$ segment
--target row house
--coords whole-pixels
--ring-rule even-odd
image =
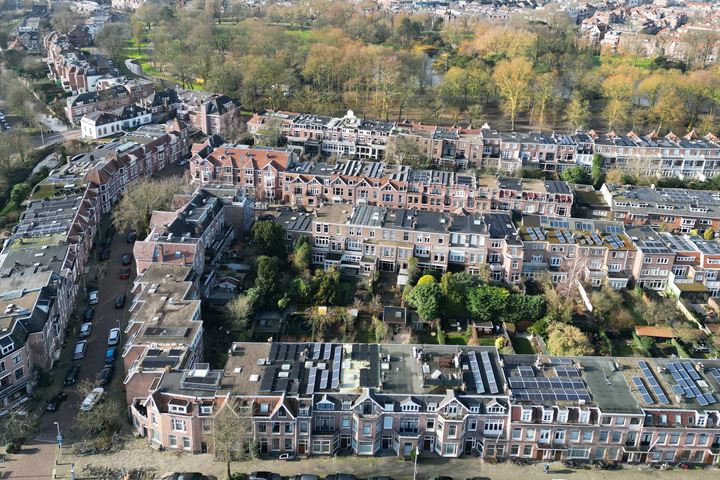
[[[688,300],[692,303],[704,303],[711,297],[720,297],[720,245],[717,241],[707,240],[701,237],[687,235],[681,236],[662,232],[658,235],[675,256],[670,277],[669,288],[679,299]]]
[[[204,273],[206,261],[211,262],[233,238],[233,229],[228,226],[225,219],[226,208],[222,200],[203,189],[198,189],[192,196],[175,196],[182,206],[175,211],[154,211],[150,221],[149,232],[145,239],[134,242],[133,250],[137,273],[142,273],[152,264],[162,264],[181,265],[192,268],[198,275]]]
[[[81,133],[83,138],[97,139],[116,135],[152,122],[152,116],[150,111],[136,105],[132,105],[108,111],[103,111],[97,110],[83,116],[80,122]]]
[[[548,272],[551,280],[554,284],[578,279],[596,288],[606,283],[617,290],[626,288],[632,277],[637,253],[635,246],[626,233],[622,223],[580,218],[568,218],[528,215],[522,217],[522,224],[519,230],[523,245],[523,276],[527,278],[537,278]]]
[[[453,267],[477,273],[487,266],[494,280],[516,284],[520,282],[523,265],[522,245],[510,216],[504,213],[492,213],[460,215],[404,209],[393,209],[367,205],[350,206],[341,204],[331,204],[319,208],[312,214],[300,214],[289,211],[281,213],[277,220],[286,230],[290,243],[300,236],[308,236],[312,247],[312,263],[324,268],[333,267],[351,275],[368,275],[375,271],[400,272],[399,282],[403,282],[412,258],[416,258],[419,268],[445,271]]]
[[[83,93],[70,97],[66,100],[65,113],[67,120],[73,124],[77,124],[83,116],[97,110],[106,111],[129,106],[150,96],[155,92],[154,84],[150,81],[139,79],[119,79],[113,77],[108,79],[100,78],[96,84],[97,90]]]
[[[637,251],[632,269],[632,273],[636,285],[640,288],[663,291],[668,287],[675,259],[675,253],[663,241],[659,234],[649,226],[634,226],[626,229],[626,233],[630,238]]]
[[[225,407],[249,423],[248,440],[256,441],[262,454],[293,452],[305,456],[349,452],[364,456],[387,454],[406,456],[417,450],[431,452],[444,457],[474,456],[505,457],[507,437],[508,400],[504,392],[503,374],[496,351],[490,348],[472,347],[464,351],[442,346],[419,347],[408,345],[235,343],[232,347],[224,370],[209,370],[205,364],[184,372],[167,372],[154,384],[145,399],[137,398],[129,408],[137,432],[157,446],[196,453],[213,450],[213,420]]]
[[[190,172],[192,180],[201,184],[220,183],[241,187],[245,193],[258,199],[266,199],[271,201],[282,198],[281,172],[287,170],[289,166],[295,162],[297,157],[295,153],[289,150],[283,150],[264,148],[252,148],[226,145],[222,145],[203,156],[196,154],[190,159]]]
[[[402,162],[430,160],[441,166],[463,169],[476,168],[510,174],[521,168],[538,168],[547,172],[560,172],[566,168],[579,165],[588,170],[592,167],[593,155],[597,153],[604,157],[604,170],[617,168],[634,174],[703,179],[720,175],[720,140],[711,133],[700,137],[694,130],[683,137],[670,133],[662,137],[654,133],[643,135],[632,132],[620,135],[614,132],[599,134],[593,131],[568,133],[524,133],[495,131],[487,123],[480,128],[441,127],[406,121],[393,124],[383,124],[358,120],[349,112],[344,118],[338,118],[278,111],[270,111],[254,115],[248,122],[248,131],[258,139],[270,132],[278,132],[287,139],[288,147],[308,155],[319,154],[377,160],[383,158],[382,148],[394,153],[387,161]],[[408,154],[419,158],[405,158]],[[363,134],[361,126],[367,124]]]
[[[247,123],[248,132],[261,139],[268,131],[277,130],[287,139],[288,147],[301,154],[320,154],[339,157],[354,157],[379,161],[385,157],[389,140],[394,129],[394,123],[358,119],[351,110],[343,117],[325,117],[314,115],[277,111],[269,111],[262,114],[255,114]]]
[[[120,77],[120,72],[109,60],[96,55],[86,54],[73,44],[69,38],[63,34],[56,32],[50,32],[43,40],[43,45],[47,56],[46,61],[53,78],[61,83],[64,90],[75,95],[88,92],[95,91],[97,82],[104,77]]]
[[[281,203],[312,208],[328,203],[351,203],[375,205],[384,207],[449,212],[517,211],[522,213],[567,216],[571,214],[574,195],[568,184],[560,181],[545,181],[492,176],[476,176],[470,173],[414,169],[408,166],[358,160],[340,161],[334,164],[310,161],[298,162],[295,152],[284,149],[253,148],[229,145],[213,146],[202,144],[190,161],[191,179],[200,184],[223,183],[240,187],[248,194],[260,199],[274,200]]]
[[[711,178],[720,174],[720,140],[711,133],[701,137],[692,131],[685,136],[680,137],[670,132],[662,138],[653,133],[643,136],[631,131],[625,135],[618,135],[613,132],[603,135],[598,135],[593,132],[589,132],[593,136],[594,152],[604,156],[604,170],[617,168],[638,175],[687,178]]]
[[[135,398],[147,396],[148,389],[165,371],[190,369],[203,358],[203,326],[201,318],[201,305],[197,285],[200,277],[191,268],[178,265],[154,264],[136,278],[133,287],[129,321],[123,336],[126,340],[122,350],[122,359],[125,373],[124,383],[128,404],[132,404]]]
[[[85,180],[99,189],[102,213],[111,212],[112,206],[118,202],[130,184],[142,178],[149,177],[165,167],[176,163],[187,156],[189,152],[188,137],[188,129],[178,122],[175,121],[167,125],[145,125],[130,133],[87,153],[74,157],[72,161],[86,170]]]
[[[59,287],[61,280],[55,273],[49,270],[35,271],[31,269],[25,269],[10,276],[1,276],[0,281],[0,321],[0,409],[3,410],[33,391],[33,387],[37,382],[37,371],[48,369],[58,360],[63,341],[67,311],[61,311],[65,305],[65,299],[58,296],[63,293]]]
[[[489,461],[519,457],[532,461],[614,461],[635,464],[678,462],[702,465],[716,463],[720,454],[720,424],[716,406],[720,389],[720,361],[591,357],[542,357],[526,355],[500,355],[492,348],[401,345],[306,343],[234,343],[223,370],[211,370],[204,363],[183,371],[166,371],[153,382],[144,398],[135,398],[128,408],[137,433],[157,447],[196,454],[214,451],[213,425],[220,414],[236,415],[245,424],[247,441],[255,441],[262,454],[293,453],[304,457],[348,453],[360,456],[391,455],[407,457],[418,451],[423,456],[477,456]]]
[[[649,186],[624,186],[603,184],[600,191],[611,210],[613,219],[627,224],[655,226],[667,231],[683,234],[687,234],[694,231],[703,232],[710,227],[716,231],[720,228],[720,193],[712,191],[694,190],[679,188],[658,188],[653,185]]]

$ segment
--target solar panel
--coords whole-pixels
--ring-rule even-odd
[[[320,357],[320,350],[321,344],[317,343],[313,343],[312,346],[312,359],[317,361]]]
[[[342,361],[342,346],[336,346],[335,349],[333,361],[333,370],[332,372],[331,387],[336,390],[339,386],[340,372]]]
[[[323,370],[321,374],[320,386],[320,390],[326,390],[328,386],[329,377],[329,373],[331,373],[327,370]]]
[[[468,357],[471,371],[474,380],[477,393],[484,393],[484,387],[481,375],[479,369],[478,361],[477,360],[475,351],[468,351]]]
[[[330,344],[324,344],[323,360],[329,360],[331,356],[332,350],[332,345]]]
[[[493,369],[492,368],[492,363],[489,356],[488,352],[482,350],[481,356],[483,363],[487,380],[488,380],[488,386],[491,394],[497,394],[499,390],[496,381]]]
[[[308,381],[306,388],[306,392],[304,392],[308,395],[312,395],[313,394],[315,390],[315,386],[317,371],[317,367],[312,367],[309,374]]]
[[[640,393],[641,396],[644,403],[649,404],[653,404],[654,402],[647,389],[640,378],[636,376],[632,376],[632,381]]]
[[[532,367],[528,366],[518,366],[517,369],[518,373],[520,376],[531,377],[535,377],[535,373]]]
[[[544,233],[541,228],[535,227],[535,232],[539,240],[545,240],[546,238]]]
[[[703,393],[696,382],[703,379],[700,375],[689,361],[667,363],[667,367],[677,384],[672,387],[674,392],[679,395],[683,395],[689,399],[695,399],[702,406],[706,406],[718,402],[712,393]],[[719,381],[720,371],[716,377],[715,369],[708,372]]]
[[[532,228],[529,228],[528,231],[529,237],[530,235],[531,240],[536,241],[537,241],[537,237]]]

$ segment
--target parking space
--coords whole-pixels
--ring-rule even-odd
[[[105,353],[108,348],[108,337],[111,330],[120,327],[121,332],[114,372],[111,383],[104,386],[108,395],[124,400],[123,386],[122,382],[124,375],[122,362],[118,360],[124,340],[124,330],[127,324],[128,310],[131,303],[129,295],[134,277],[134,269],[130,267],[129,278],[121,279],[121,270],[128,268],[121,263],[123,255],[132,251],[132,244],[127,243],[125,234],[116,233],[108,247],[109,253],[108,259],[100,260],[100,251],[104,248],[101,241],[95,249],[87,268],[84,280],[80,287],[77,305],[69,334],[56,370],[53,392],[59,391],[66,374],[72,365],[80,365],[77,383],[71,386],[63,386],[62,391],[67,394],[67,398],[55,412],[47,412],[42,416],[40,430],[36,438],[40,441],[53,441],[57,434],[55,422],[59,423],[62,435],[68,440],[72,440],[74,436],[71,427],[83,399],[78,396],[76,388],[78,383],[84,380],[95,381],[105,365]],[[84,338],[78,338],[81,326],[84,322],[84,312],[88,307],[95,308],[90,335]],[[87,344],[84,358],[72,361],[73,351],[78,340],[86,340]],[[128,298],[122,308],[116,308],[116,297],[122,294]],[[89,294],[94,291],[98,292],[97,304],[89,305]]]

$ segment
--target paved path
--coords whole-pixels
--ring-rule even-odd
[[[496,480],[555,480],[559,479],[570,480],[678,480],[690,478],[694,480],[717,480],[720,476],[720,471],[713,469],[686,471],[677,470],[663,471],[634,467],[629,467],[619,471],[602,471],[594,469],[569,470],[558,464],[552,464],[549,475],[542,472],[542,464],[519,466],[508,463],[495,465],[485,464],[474,458],[452,460],[434,457],[419,459],[417,479],[423,480],[442,475],[452,476],[456,480],[474,477]],[[129,442],[123,450],[113,454],[77,457],[71,454],[63,455],[58,470],[60,478],[67,478],[63,472],[69,472],[69,463],[75,463],[76,472],[80,473],[85,465],[114,468],[151,468],[158,477],[171,471],[198,471],[216,476],[221,480],[225,479],[225,464],[213,461],[212,455],[189,455],[173,452],[157,452],[149,448],[146,440],[136,439]],[[413,475],[413,464],[394,457],[383,457],[365,458],[349,456],[333,458],[320,457],[289,462],[265,460],[252,461],[232,464],[232,472],[269,471],[288,476],[306,473],[324,476],[336,472],[352,473],[362,478],[386,474],[397,480],[411,479]],[[83,479],[82,475],[78,474],[78,480]]]
[[[55,467],[55,463],[57,448],[55,444],[31,442],[24,446],[20,454],[10,455],[8,461],[0,464],[0,479],[10,479],[45,480],[52,479],[53,470]]]

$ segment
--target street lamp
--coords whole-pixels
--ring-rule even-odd
[[[414,467],[413,476],[413,480],[416,480],[417,472],[417,461],[419,454],[419,445],[417,445],[415,451]]]
[[[57,441],[58,449],[61,449],[62,445],[62,437],[59,422],[56,421],[52,423],[56,426],[57,430]]]
[[[52,423],[56,426],[57,430],[57,436],[59,437],[61,436],[61,432],[59,422],[56,421]]]

